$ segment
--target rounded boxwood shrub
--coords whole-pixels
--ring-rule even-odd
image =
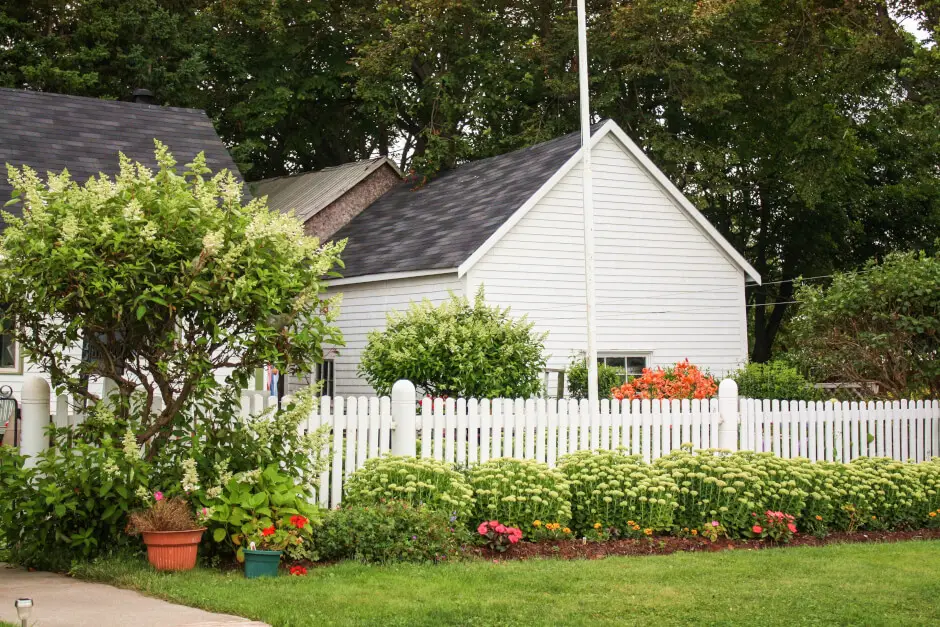
[[[522,460],[507,458],[497,458],[472,468],[468,473],[475,500],[474,521],[496,520],[505,525],[520,528],[527,537],[533,536],[533,522],[537,520],[546,523],[559,523],[565,527],[571,518],[571,509],[569,483],[565,475],[559,470],[550,468],[545,464],[530,460]]]
[[[472,492],[464,476],[453,469],[452,465],[435,459],[390,456],[368,459],[364,466],[352,474],[347,481],[344,503],[351,505],[375,505],[385,500],[398,499],[415,506],[423,505],[428,509],[444,512],[460,521],[467,521],[473,504]]]
[[[816,388],[795,368],[781,361],[773,361],[765,363],[751,363],[729,375],[737,383],[739,396],[747,398],[760,399],[799,400],[810,401],[819,400],[822,396],[822,391]]]
[[[674,511],[678,506],[676,498],[678,490],[676,483],[660,469],[643,462],[641,457],[606,451],[581,451],[565,456],[561,461],[560,468],[571,483],[572,527],[576,534],[583,535],[599,524],[606,529],[615,529],[619,535],[634,535],[637,528],[661,531],[672,527]]]
[[[314,540],[317,553],[325,560],[351,559],[367,563],[416,562],[436,562],[455,559],[461,555],[461,548],[468,539],[468,533],[464,528],[451,522],[447,513],[422,506],[415,507],[405,501],[391,500],[377,505],[344,505],[339,509],[329,511],[325,516],[321,527],[316,530]]]

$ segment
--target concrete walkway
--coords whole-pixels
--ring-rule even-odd
[[[33,598],[34,606],[28,625],[38,627],[217,627],[232,625],[243,627],[268,627],[263,623],[228,615],[216,614],[147,597],[133,591],[119,589],[108,585],[84,582],[61,575],[45,572],[32,572],[0,564],[0,620],[19,625],[13,603],[17,597]]]

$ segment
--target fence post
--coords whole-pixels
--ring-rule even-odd
[[[49,442],[45,430],[50,421],[50,387],[47,381],[41,377],[34,375],[26,375],[24,379],[21,392],[22,404],[22,409],[20,443],[20,452],[28,457],[25,464],[30,467],[37,463],[36,456],[47,450]]]
[[[414,384],[407,380],[399,380],[393,385],[391,397],[393,429],[391,451],[394,456],[416,456],[416,390]]]
[[[725,379],[720,382],[718,391],[719,405],[719,413],[718,448],[733,451],[738,451],[738,426],[739,422],[738,391],[736,382],[731,379]]]

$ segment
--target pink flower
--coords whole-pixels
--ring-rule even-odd
[[[720,524],[718,521],[712,521],[712,523],[711,523],[713,527],[717,527],[721,525]]]
[[[478,527],[477,530],[480,535],[486,535],[488,531],[488,527],[486,522],[483,522],[485,523],[481,523]]]
[[[497,520],[493,520],[488,522],[489,525],[494,528],[500,524]]]
[[[758,525],[754,525],[752,528],[752,532],[756,534],[760,534],[763,531],[762,527]]]
[[[164,496],[162,492],[161,491],[157,491],[154,493],[154,497],[155,501],[159,501],[163,500]]]
[[[507,529],[504,525],[500,524],[496,526],[495,531],[500,534],[508,532],[507,531]]]
[[[202,509],[202,515],[204,516],[208,516],[208,508],[204,507]]]
[[[795,524],[791,522],[792,523],[788,523],[788,528],[792,533],[796,534],[797,532],[797,528]]]
[[[519,537],[515,535],[510,535],[508,539],[509,539],[510,543],[513,544],[517,543],[519,541]]]

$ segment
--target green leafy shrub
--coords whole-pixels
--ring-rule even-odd
[[[465,527],[457,524],[444,512],[421,507],[414,507],[406,502],[394,500],[373,505],[344,505],[339,509],[330,511],[325,515],[322,526],[316,531],[316,550],[326,560],[351,559],[368,563],[413,562],[438,562],[460,558],[462,547],[469,537]]]
[[[731,378],[737,383],[739,396],[756,399],[800,400],[809,401],[819,400],[822,396],[821,391],[813,386],[797,369],[781,361],[773,361],[765,363],[751,363],[731,374]]]
[[[569,482],[561,471],[532,460],[520,460],[508,458],[498,458],[471,468],[469,478],[475,501],[474,521],[497,520],[505,525],[520,528],[527,538],[533,535],[533,521],[560,523],[563,527],[571,518],[571,508]]]
[[[180,169],[164,144],[155,144],[156,171],[120,155],[120,172],[113,177],[94,177],[80,185],[66,173],[49,174],[47,183],[26,166],[9,169],[14,201],[22,207],[21,217],[4,214],[5,229],[0,237],[0,322],[34,363],[43,364],[55,385],[81,398],[90,398],[86,378],[101,376],[116,382],[127,409],[129,396],[140,391],[143,419],[132,424],[139,443],[158,449],[169,440],[174,428],[192,424],[187,413],[195,404],[214,404],[214,395],[225,383],[244,388],[257,367],[268,364],[309,370],[323,343],[342,343],[334,300],[322,296],[345,243],[322,243],[306,235],[298,218],[268,208],[264,197],[246,201],[236,173],[224,171],[212,175],[202,152]],[[64,354],[85,339],[97,359],[63,359]],[[160,410],[154,404],[154,391],[163,396]]]
[[[0,537],[7,546],[10,560],[18,564],[46,569],[67,569],[73,560],[87,559],[119,549],[138,550],[141,544],[124,532],[129,512],[150,503],[153,498],[149,485],[149,466],[141,457],[132,432],[123,442],[105,434],[96,446],[86,443],[73,432],[62,430],[55,434],[56,445],[41,455],[35,467],[25,467],[26,458],[11,446],[0,446]]]
[[[581,400],[588,397],[587,381],[588,376],[586,359],[580,359],[571,361],[566,370],[567,386],[570,397]],[[621,386],[625,379],[625,369],[611,366],[603,363],[598,363],[598,389],[601,397],[612,398],[612,390]]]
[[[263,530],[273,528],[274,532],[283,531],[277,539],[286,539],[284,546],[288,556],[294,559],[316,559],[311,543],[313,526],[320,523],[321,517],[319,508],[312,504],[312,495],[308,489],[296,483],[293,477],[281,471],[276,463],[261,469],[239,473],[232,477],[225,486],[221,495],[204,503],[208,511],[207,534],[215,543],[224,545],[234,552],[239,562],[244,560],[243,552],[252,540],[257,541]],[[298,525],[295,517],[304,517],[306,524]]]
[[[678,506],[676,498],[678,489],[674,481],[660,469],[645,463],[639,456],[630,456],[614,451],[579,451],[562,458],[560,468],[570,481],[572,519],[570,527],[582,538],[596,528],[613,529],[620,535],[636,535],[636,528],[664,531],[672,528],[674,511]]]
[[[514,319],[509,316],[509,310],[486,305],[482,285],[472,305],[466,298],[455,296],[436,307],[428,300],[412,304],[407,312],[389,312],[386,330],[369,332],[367,345],[361,356],[359,372],[378,393],[389,394],[394,381],[408,378],[421,391],[436,396],[442,395],[480,398],[517,397],[526,398],[540,393],[545,364],[544,345],[545,334],[533,333],[533,325],[524,318]]]
[[[431,458],[392,457],[370,458],[364,466],[353,473],[346,482],[344,502],[350,505],[375,505],[385,500],[399,500],[415,506],[423,505],[428,509],[440,511],[456,517],[462,523],[467,522],[471,513],[473,504],[472,491],[464,476],[454,470],[450,464]]]

